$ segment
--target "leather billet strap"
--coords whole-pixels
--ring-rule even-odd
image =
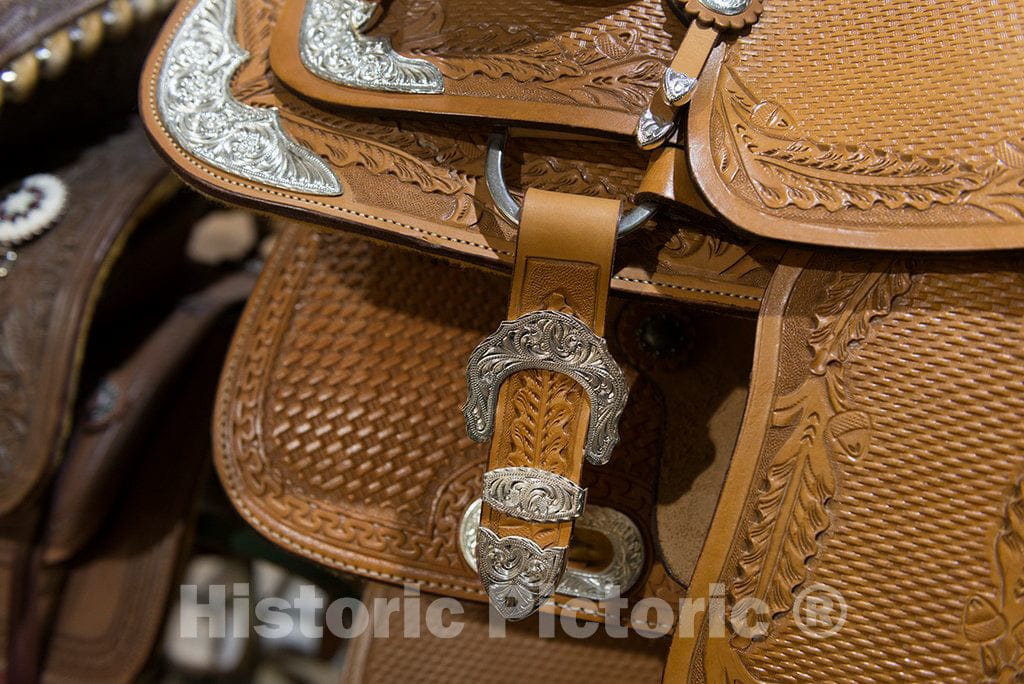
[[[635,134],[638,145],[645,150],[656,149],[668,141],[676,130],[677,111],[691,100],[707,61],[722,32],[741,30],[755,23],[763,10],[763,0],[672,0],[677,10],[691,20],[684,38],[667,68],[647,109],[639,118]]]
[[[524,366],[506,377],[497,394],[477,549],[478,570],[491,601],[505,618],[520,619],[532,614],[553,593],[562,572],[575,518],[582,512],[585,492],[578,487],[585,457],[594,462],[606,461],[616,438],[614,420],[608,429],[592,408],[611,395],[624,402],[625,384],[602,339],[621,202],[531,189],[526,192],[518,238],[508,321],[477,350],[470,362],[471,397],[466,410],[471,434],[478,438],[469,419],[474,394],[472,374],[477,361],[503,357],[496,366],[507,367],[517,351],[538,351],[542,358],[554,346],[571,355],[577,350],[598,369],[609,370],[607,386],[616,388],[610,392],[592,391],[599,381],[563,368]]]

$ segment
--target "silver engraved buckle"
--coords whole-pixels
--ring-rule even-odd
[[[517,518],[533,522],[566,522],[578,518],[585,509],[586,491],[567,478],[542,469],[527,467],[507,467],[484,472],[482,501],[494,509]]]
[[[502,616],[509,620],[520,620],[532,614],[553,594],[565,568],[567,550],[564,546],[541,549],[533,540],[513,535],[500,538],[488,528],[480,526],[477,531],[476,552],[477,570],[491,603]]]
[[[463,410],[469,435],[475,441],[486,442],[493,433],[499,388],[503,381],[515,373],[532,369],[547,370],[564,374],[577,381],[589,395],[591,408],[585,451],[587,461],[598,466],[607,463],[618,440],[618,422],[625,408],[628,392],[624,374],[608,350],[606,341],[575,317],[558,311],[544,310],[527,313],[515,320],[501,323],[496,332],[485,339],[472,354],[467,368],[468,398]]]
[[[586,570],[567,566],[555,589],[556,593],[597,601],[612,599],[628,591],[636,584],[643,570],[646,558],[642,535],[639,529],[629,516],[614,509],[592,504],[576,522],[576,528],[596,533],[608,540],[612,550],[611,558],[606,566],[595,570]],[[459,543],[465,561],[474,570],[478,569],[478,541],[482,500],[476,499],[466,508],[460,524]],[[496,592],[499,612],[507,606],[507,597],[511,592]]]
[[[482,443],[492,437],[500,385],[516,372],[534,369],[563,373],[578,382],[588,394],[591,408],[584,451],[586,459],[597,466],[607,463],[618,440],[618,423],[627,402],[628,389],[623,372],[608,351],[607,342],[576,317],[558,311],[548,310],[527,313],[514,321],[505,321],[473,351],[467,368],[468,398],[463,410],[468,432],[473,439]],[[476,565],[482,584],[496,610],[508,620],[523,619],[537,610],[554,592],[565,569],[567,549],[563,547],[540,548],[533,540],[514,535],[499,537],[488,528],[480,527],[477,515]],[[554,523],[573,521],[584,513],[586,491],[567,478],[538,468],[508,467],[487,472],[484,476],[483,501],[498,511],[526,521]]]

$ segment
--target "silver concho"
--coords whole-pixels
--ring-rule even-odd
[[[338,179],[325,162],[310,150],[294,142],[283,130],[276,110],[248,106],[236,100],[230,92],[230,81],[235,71],[250,56],[234,40],[235,0],[200,0],[186,17],[168,50],[159,77],[156,97],[160,116],[168,132],[183,149],[210,165],[241,177],[278,188],[316,195],[338,195],[343,191]]]
[[[742,13],[749,7],[751,0],[699,0],[700,3],[713,11],[723,15],[732,16]]]
[[[530,539],[516,536],[499,537],[485,527],[478,527],[476,557],[478,572],[491,603],[506,620],[520,620],[534,613],[554,592],[555,586],[565,567],[565,547],[542,549]]]
[[[577,530],[588,530],[604,536],[612,546],[612,558],[606,567],[596,571],[589,571],[571,567],[567,567],[555,590],[558,594],[594,600],[607,600],[630,590],[640,577],[645,563],[645,551],[642,536],[638,528],[628,516],[611,508],[590,505],[576,523]],[[467,507],[460,524],[459,535],[460,548],[466,562],[473,570],[477,570],[477,544],[481,510],[481,499],[476,499]]]
[[[483,501],[496,510],[523,520],[538,522],[559,522],[573,520],[582,514],[585,506],[586,490],[575,484],[572,480],[545,470],[528,467],[508,467],[485,472],[483,478]]]
[[[641,149],[650,149],[658,146],[670,136],[675,129],[674,121],[665,121],[657,117],[648,107],[639,119],[635,133],[636,142]]]
[[[493,432],[499,387],[505,379],[517,372],[529,369],[540,369],[562,373],[576,380],[590,397],[591,409],[585,451],[586,459],[597,466],[607,463],[618,440],[618,422],[625,407],[628,391],[624,375],[608,351],[606,342],[578,319],[562,312],[546,310],[527,313],[515,320],[502,322],[496,331],[482,342],[471,355],[467,370],[469,396],[463,410],[469,435],[477,442],[487,441]]]
[[[360,31],[371,19],[378,4],[364,0],[308,0],[302,22],[299,50],[303,65],[318,77],[347,86],[386,92],[425,94],[443,93],[443,78],[437,67],[423,59],[405,57],[394,51],[386,38],[365,36]]]
[[[698,82],[697,79],[686,75],[671,68],[667,68],[663,77],[663,85],[666,103],[671,106],[678,107],[686,103],[693,92]]]
[[[20,245],[41,235],[55,224],[65,210],[68,192],[65,184],[59,177],[49,174],[34,174],[23,179],[13,191],[0,199],[0,244],[4,247],[12,247]]]

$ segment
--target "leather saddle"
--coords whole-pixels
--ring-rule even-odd
[[[1024,674],[1024,262],[1024,125],[1021,8],[1014,3],[808,3],[791,0],[653,0],[500,4],[453,0],[182,0],[164,29],[142,77],[140,109],[154,144],[182,177],[207,195],[288,220],[247,308],[223,373],[213,429],[218,472],[235,506],[252,525],[280,545],[337,570],[491,606],[514,621],[541,609],[672,636],[664,680],[693,682],[874,681],[1018,681]],[[620,594],[633,606],[660,600],[670,608],[640,616],[611,611]]]

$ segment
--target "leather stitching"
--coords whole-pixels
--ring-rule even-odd
[[[147,99],[152,117],[173,147],[197,170],[226,184],[249,189],[260,193],[273,195],[291,200],[338,211],[365,219],[380,221],[437,239],[473,247],[505,256],[513,256],[512,252],[494,248],[489,245],[453,237],[407,224],[391,219],[328,204],[228,178],[195,161],[187,152],[180,147],[166,129],[159,114],[155,101],[156,83],[159,69],[153,69],[149,76]],[[655,280],[641,279],[613,275],[611,279],[631,283],[656,286],[700,294],[713,295],[742,300],[761,302],[761,297],[721,291],[683,286]],[[170,44],[187,15],[187,10],[178,20],[161,47],[159,59],[154,61],[162,68],[164,59]]]

